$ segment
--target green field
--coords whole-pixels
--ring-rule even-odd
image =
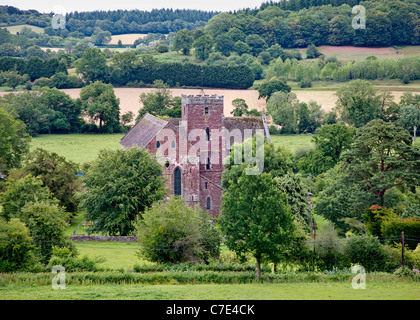
[[[38,148],[42,148],[48,151],[53,152],[65,157],[68,160],[81,164],[85,162],[89,162],[95,160],[100,149],[117,149],[121,147],[119,143],[120,140],[123,136],[123,134],[51,134],[49,135],[40,135],[32,139],[31,146],[31,150]],[[293,152],[294,152],[302,148],[314,147],[311,141],[312,135],[277,135],[271,137],[273,144],[284,146]]]
[[[205,284],[171,285],[114,284],[98,285],[66,285],[65,290],[55,290],[50,286],[9,285],[5,287],[0,287],[0,298],[7,300],[23,300],[27,299],[46,300],[128,300],[254,300],[418,300],[420,296],[420,287],[418,283],[412,282],[394,282],[372,281],[366,280],[366,290],[356,290],[352,288],[351,282],[305,283],[283,283],[269,284],[265,283],[245,284]]]
[[[31,144],[31,150],[38,148],[42,148],[48,151],[53,152],[65,157],[68,160],[80,164],[92,161],[96,159],[99,150],[104,149],[116,149],[121,148],[119,142],[123,135],[124,134],[52,134],[50,135],[41,135],[33,138]]]
[[[5,28],[12,34],[16,34],[17,32],[21,32],[21,31],[24,27],[28,27],[29,28],[36,33],[43,34],[44,32],[44,28],[30,25],[17,25],[13,26],[9,26]]]

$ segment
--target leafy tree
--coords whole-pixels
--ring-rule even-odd
[[[233,51],[235,42],[234,42],[230,36],[225,33],[224,34],[218,35],[215,39],[215,50],[221,52],[223,55],[228,56],[230,55],[231,51]]]
[[[318,58],[321,54],[316,46],[312,44],[310,44],[307,46],[307,50],[306,53],[307,59],[311,59]]]
[[[342,86],[336,93],[338,97],[337,104],[337,108],[341,115],[341,119],[348,124],[353,125],[356,127],[360,127],[366,124],[370,121],[379,117],[381,111],[380,98],[376,89],[367,81],[359,79],[348,82],[349,83]]]
[[[379,205],[383,205],[385,192],[390,189],[395,187],[402,188],[412,188],[419,185],[420,171],[420,151],[418,147],[412,145],[409,133],[404,129],[391,123],[384,122],[383,120],[378,119],[370,122],[364,127],[359,129],[357,137],[349,150],[343,153],[342,157],[350,179],[360,184],[361,189],[376,196]]]
[[[245,101],[244,99],[237,98],[232,101],[232,104],[234,108],[231,112],[232,115],[236,117],[240,117],[245,114],[246,115],[248,111],[248,106]]]
[[[194,39],[189,30],[185,29],[178,31],[174,39],[173,49],[177,51],[181,50],[183,54],[184,55],[188,55],[192,46]]]
[[[291,92],[278,91],[272,94],[267,102],[267,110],[270,115],[275,123],[282,126],[282,132],[287,133],[298,133],[298,116],[299,102],[295,94]]]
[[[258,56],[261,52],[266,50],[268,47],[267,43],[266,42],[262,37],[257,34],[250,34],[252,35],[248,35],[245,40],[245,43],[248,44],[251,49],[251,53],[255,56]]]
[[[161,81],[157,80],[154,82],[154,86],[158,89],[154,92],[142,93],[140,96],[140,101],[144,106],[139,110],[139,114],[136,120],[138,121],[146,113],[162,117],[181,117],[181,105],[179,99],[172,97],[171,92],[168,86]]]
[[[21,218],[22,209],[26,203],[32,203],[37,200],[42,201],[48,201],[53,204],[58,204],[58,200],[54,199],[53,195],[45,185],[44,187],[42,180],[39,178],[29,175],[22,177],[17,174],[18,176],[16,177],[12,175],[8,179],[5,186],[5,191],[0,194],[0,203],[2,203],[3,210],[0,213],[1,217],[8,221],[12,218]]]
[[[258,89],[259,94],[258,99],[264,98],[267,102],[268,101],[272,94],[279,91],[283,92],[287,92],[286,93],[291,91],[291,88],[287,84],[280,80],[271,80],[269,81],[261,84]]]
[[[320,151],[323,156],[330,157],[334,164],[338,162],[343,151],[349,149],[355,138],[356,133],[356,129],[342,124],[332,124],[323,126],[319,131],[317,135],[312,138],[313,142],[315,143],[316,149]]]
[[[34,247],[31,243],[32,239],[30,236],[29,230],[26,225],[16,218],[14,218],[9,221],[5,221],[4,219],[0,219],[0,239],[3,239],[0,243],[0,272],[10,272],[28,269],[34,261],[33,251]]]
[[[119,129],[120,114],[119,99],[115,95],[112,85],[104,83],[100,81],[95,82],[82,88],[80,94],[80,99],[84,113],[90,118],[92,122],[99,121],[99,130],[102,131],[112,133],[119,132],[120,128]]]
[[[49,152],[43,149],[38,148],[31,152],[25,166],[24,171],[33,176],[41,179],[43,183],[50,191],[55,198],[60,201],[60,205],[64,207],[67,212],[76,212],[78,208],[78,203],[76,199],[76,193],[81,188],[76,174],[78,171],[78,165],[53,152]]]
[[[77,61],[76,65],[76,69],[78,73],[82,73],[85,80],[90,82],[101,81],[106,80],[108,72],[108,67],[106,61],[105,55],[100,49],[96,48],[88,48],[84,52],[80,60]]]
[[[54,246],[68,246],[69,243],[64,233],[66,225],[65,219],[68,217],[64,210],[56,204],[53,204],[48,201],[40,201],[36,200],[35,202],[27,202],[22,208],[20,219],[23,221],[30,231],[30,234],[33,239],[34,243],[37,248],[37,252],[40,256],[42,263],[47,263],[51,257]]]
[[[398,124],[402,125],[404,128],[410,131],[413,130],[413,139],[414,143],[416,141],[416,137],[417,127],[420,126],[420,106],[416,107],[411,105],[406,105],[408,106],[402,106],[399,110],[399,114],[400,116],[398,120]]]
[[[101,28],[97,27],[96,27],[93,34],[92,35],[93,40],[95,45],[102,45],[106,44],[111,41],[112,36],[111,32],[102,30]]]
[[[145,149],[131,148],[122,150],[101,150],[97,158],[87,170],[83,179],[85,190],[81,193],[80,206],[87,211],[86,219],[95,222],[91,230],[114,235],[130,235],[135,229],[133,222],[148,207],[154,202],[160,200],[165,196],[164,183],[161,165]]]
[[[195,40],[193,44],[195,56],[199,59],[203,61],[207,59],[212,51],[213,51],[214,42],[213,38],[208,35],[203,35]]]
[[[221,212],[219,223],[223,234],[226,239],[226,246],[240,256],[246,253],[252,253],[256,260],[257,266],[257,278],[261,278],[261,263],[263,259],[274,260],[281,246],[290,243],[293,239],[295,227],[292,216],[284,195],[279,189],[276,182],[269,173],[263,173],[259,175],[246,175],[244,171],[236,183],[230,182],[230,186],[223,192]]]
[[[0,107],[0,174],[3,175],[8,174],[10,169],[20,167],[23,158],[29,150],[30,136],[26,132],[25,125],[20,121],[15,119],[4,109]]]
[[[210,256],[218,257],[220,249],[221,236],[209,218],[208,214],[197,207],[193,208],[188,205],[183,198],[174,196],[168,200],[154,203],[150,208],[146,209],[141,219],[137,220],[137,227],[136,231],[139,243],[142,245],[139,254],[150,261],[161,263],[175,263],[188,261],[207,260]]]

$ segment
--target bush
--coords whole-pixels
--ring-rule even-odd
[[[142,245],[139,251],[139,255],[152,262],[167,263],[176,263],[188,261],[208,261],[209,258],[218,256],[220,251],[221,237],[218,230],[213,225],[207,213],[203,212],[199,207],[193,208],[187,205],[184,199],[180,197],[172,197],[167,201],[157,202],[145,211],[141,219],[137,219],[137,234],[139,243]]]
[[[387,262],[389,261],[389,256],[386,252],[384,246],[380,242],[377,237],[369,236],[354,236],[349,239],[344,249],[345,256],[348,260],[348,264],[358,264],[364,267],[368,272],[373,271],[386,271]]]
[[[402,232],[404,232],[405,242],[410,249],[415,249],[420,241],[420,218],[412,218],[402,219],[396,218],[398,219],[392,219],[384,220],[381,225],[381,230],[382,236],[387,237],[395,238],[400,239]]]

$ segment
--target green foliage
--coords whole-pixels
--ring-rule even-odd
[[[34,247],[31,242],[32,240],[28,228],[18,218],[13,218],[9,221],[5,221],[4,219],[0,219],[0,272],[9,272],[27,269],[35,261],[33,253]]]
[[[409,248],[414,250],[418,245],[420,241],[419,242],[420,234],[420,218],[410,218],[402,219],[400,218],[394,217],[394,219],[388,219],[383,221],[381,225],[381,234],[385,237],[393,237],[397,238],[401,237],[402,232],[404,232],[404,237],[408,238],[404,242]]]
[[[395,187],[402,188],[410,188],[418,186],[418,182],[420,169],[420,150],[416,147],[412,145],[411,138],[406,130],[391,123],[384,122],[383,120],[373,120],[363,127],[359,129],[356,139],[349,150],[343,153],[342,158],[345,164],[345,168],[349,174],[349,178],[359,184],[361,190],[369,192],[377,197],[378,204],[383,205],[385,191]]]
[[[197,58],[198,59],[203,61],[208,59],[209,56],[211,52],[212,54],[214,43],[214,39],[208,35],[203,35],[195,40],[192,46],[195,48],[194,53]]]
[[[376,271],[388,271],[385,270],[389,257],[386,252],[380,241],[376,237],[368,236],[352,236],[348,241],[345,247],[344,251],[345,257],[349,260],[351,264],[357,264],[361,265],[365,268],[367,272]]]
[[[184,55],[188,55],[193,44],[194,40],[194,39],[189,30],[185,29],[178,31],[174,39],[173,49],[177,51],[181,50],[183,54]]]
[[[0,107],[0,173],[3,175],[8,174],[9,170],[15,167],[20,167],[23,158],[29,149],[30,138],[25,129],[25,125],[19,120],[15,120],[7,111]]]
[[[65,220],[68,216],[63,209],[56,204],[53,204],[48,201],[40,201],[36,200],[35,202],[27,202],[22,208],[20,218],[28,228],[33,239],[34,243],[37,248],[37,252],[40,256],[41,262],[47,263],[51,256],[53,246],[60,246],[66,245],[68,241],[64,234],[66,224]]]
[[[142,246],[138,254],[149,261],[163,263],[175,263],[189,261],[208,261],[208,259],[218,257],[220,250],[221,237],[207,213],[203,212],[199,207],[191,208],[181,197],[171,197],[168,201],[160,202],[153,204],[150,208],[146,209],[141,219],[137,219],[137,232],[138,241]]]
[[[161,166],[145,149],[131,148],[122,150],[101,150],[96,160],[87,168],[83,180],[85,187],[80,196],[80,206],[87,212],[86,219],[95,222],[91,230],[112,235],[130,235],[135,228],[132,222],[148,207],[154,202],[163,198],[165,193]]]
[[[47,265],[47,269],[53,269],[51,268],[57,265],[60,265],[64,267],[66,272],[72,272],[91,271],[96,272],[101,270],[98,266],[98,264],[103,262],[106,260],[104,258],[100,257],[91,258],[86,255],[79,257],[77,250],[71,249],[68,247],[62,247],[54,246],[52,249],[52,255]]]
[[[104,83],[100,81],[97,81],[81,89],[80,98],[83,110],[88,117],[90,118],[91,122],[99,121],[99,132],[115,133],[120,131],[119,120],[120,122],[120,114],[119,99],[115,95],[112,85]]]
[[[259,99],[263,98],[267,101],[269,100],[272,94],[279,91],[287,93],[291,91],[291,88],[287,84],[280,80],[271,80],[269,81],[264,83],[259,86],[258,91],[259,95],[258,97]]]
[[[376,89],[367,81],[358,79],[350,82],[342,86],[336,93],[338,97],[337,104],[337,108],[341,114],[341,119],[348,124],[357,127],[361,127],[370,121],[379,117],[381,110],[380,100]]]
[[[137,122],[145,113],[153,114],[152,115],[160,117],[168,117],[181,118],[181,106],[179,97],[172,97],[169,87],[160,80],[156,80],[153,85],[158,89],[154,92],[142,93],[140,96],[140,100],[143,106],[139,111],[138,117],[136,118]]]
[[[223,234],[226,239],[226,244],[229,249],[234,251],[240,256],[248,252],[252,253],[256,260],[257,266],[257,277],[261,277],[260,262],[265,258],[271,261],[278,261],[277,256],[281,245],[288,244],[293,240],[295,227],[291,213],[284,195],[279,189],[277,184],[269,173],[262,173],[258,175],[246,175],[245,169],[237,182],[230,181],[230,185],[225,191],[222,197],[222,203],[221,214],[219,218],[219,223]]]
[[[108,67],[106,63],[106,59],[104,53],[100,49],[96,48],[87,48],[84,52],[82,58],[78,61],[76,66],[77,68],[77,72],[83,74],[84,79],[90,82],[106,80],[106,76],[108,72]]]
[[[75,196],[76,192],[80,189],[80,183],[76,174],[78,171],[78,165],[70,161],[66,161],[66,159],[53,152],[49,152],[43,149],[38,148],[33,151],[30,154],[24,169],[25,172],[41,179],[44,185],[49,189],[52,194],[68,212],[76,212],[78,208],[78,203]]]
[[[41,201],[47,201],[53,204],[58,204],[58,200],[54,199],[49,189],[43,184],[42,179],[29,175],[22,177],[9,177],[5,185],[5,191],[0,194],[0,203],[2,203],[3,210],[0,213],[2,217],[8,221],[12,218],[21,218],[22,210],[26,203],[32,203],[38,200]]]

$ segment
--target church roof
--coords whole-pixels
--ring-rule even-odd
[[[168,121],[161,119],[147,113],[123,136],[123,138],[119,141],[123,148],[128,148],[134,146],[142,147],[146,147],[149,143],[168,123]]]

